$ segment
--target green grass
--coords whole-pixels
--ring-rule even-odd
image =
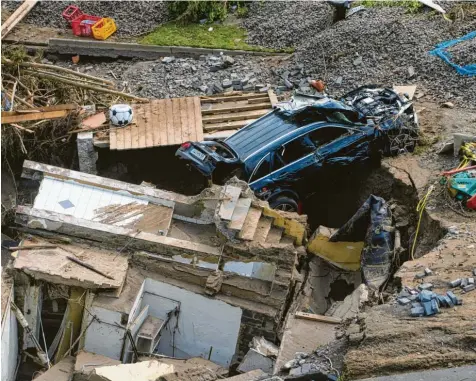
[[[407,8],[410,13],[417,12],[424,5],[417,0],[393,0],[389,1],[373,0],[363,0],[359,2],[358,1],[358,5],[363,5],[367,7],[382,7],[401,6]]]
[[[295,50],[292,48],[278,50],[252,45],[246,44],[246,30],[235,25],[207,24],[202,25],[196,24],[178,25],[174,23],[168,23],[161,26],[140,40],[142,44],[166,46],[185,46],[207,48],[254,51],[273,52],[285,52],[290,53]],[[211,26],[214,31],[207,31]]]

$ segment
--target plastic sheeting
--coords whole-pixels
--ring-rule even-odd
[[[440,58],[455,69],[459,74],[469,76],[476,76],[476,63],[463,66],[457,64],[452,61],[452,57],[447,49],[452,46],[461,42],[471,39],[476,38],[476,31],[473,31],[464,36],[457,39],[452,40],[444,42],[437,44],[435,49],[429,52],[430,54],[438,56]]]
[[[329,240],[331,242],[359,242],[364,237],[364,245],[361,257],[361,268],[364,280],[370,288],[377,289],[386,281],[390,273],[394,250],[394,227],[392,227],[392,214],[389,206],[383,198],[371,195],[348,222],[341,227]]]

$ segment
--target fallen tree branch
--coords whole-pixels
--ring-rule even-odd
[[[35,108],[35,106],[34,105],[29,103],[15,95],[14,99],[15,99],[24,105],[31,108]],[[10,93],[6,92],[6,94],[11,98],[9,99],[13,99]]]
[[[75,82],[74,80],[66,79],[59,78],[49,74],[45,74],[30,70],[25,71],[29,74],[42,78],[51,79],[49,80],[65,83],[77,87],[96,91],[116,95],[141,102],[149,102],[149,99],[143,98],[138,97],[131,94],[124,93],[119,91],[101,87]]]
[[[25,131],[29,133],[34,133],[34,131],[32,131],[32,130],[21,126],[17,124],[11,123],[10,125],[21,130]]]
[[[21,62],[18,66],[25,67],[38,68],[49,69],[63,72],[67,73],[92,80],[92,81],[104,83],[113,86],[115,85],[114,82],[101,78],[86,74],[82,73],[55,65],[48,64],[44,64],[29,62]],[[1,62],[10,65],[16,65],[14,62],[4,57]]]
[[[48,75],[51,75],[59,79],[63,79],[76,81],[80,81],[79,83],[85,84],[89,84],[95,86],[99,85],[102,86],[103,84],[98,84],[99,83],[91,81],[84,79],[77,79],[50,72],[41,70],[35,70],[35,72]],[[104,85],[113,90],[114,86],[110,84],[104,84]]]

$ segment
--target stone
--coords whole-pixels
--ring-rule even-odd
[[[424,273],[417,273],[415,276],[416,279],[421,279],[425,277],[427,275]]]
[[[223,56],[222,59],[223,63],[225,67],[229,67],[233,65],[235,62],[235,61],[232,57],[228,56]]]
[[[164,57],[161,62],[167,64],[173,62],[175,59],[175,57],[171,56],[169,57]]]
[[[335,81],[335,82],[337,85],[341,85],[343,81],[343,77],[341,76],[339,76]]]
[[[249,78],[247,77],[245,78],[240,80],[241,87],[242,86],[244,86],[248,84]]]
[[[284,79],[284,85],[285,85],[287,89],[291,89],[295,86],[287,79]]]
[[[356,66],[361,65],[363,63],[363,59],[362,56],[358,56],[353,62],[353,65]]]
[[[450,291],[446,291],[448,292],[446,293],[449,298],[454,305],[458,305],[458,299],[454,293]]]
[[[197,67],[192,65],[191,68],[191,69],[193,72],[197,71]]]
[[[428,290],[424,290],[419,294],[419,298],[421,302],[428,302],[432,300],[430,299],[433,299],[435,294],[432,292]]]
[[[243,90],[243,86],[240,84],[233,84],[233,90],[238,91],[239,91]]]
[[[300,376],[305,375],[312,372],[313,370],[313,364],[311,363],[302,363],[301,366],[291,369],[289,373],[290,376]]]
[[[414,77],[415,77],[416,73],[414,68],[413,66],[409,66],[408,69],[408,78],[410,79]]]
[[[220,64],[214,64],[209,67],[209,71],[212,72],[216,72],[223,69],[223,66]]]
[[[208,89],[208,86],[204,85],[200,85],[202,86],[199,86],[200,91],[204,92],[206,93]]]
[[[475,279],[472,277],[466,279],[468,279],[468,284],[470,285],[475,283]]]
[[[299,365],[299,363],[297,359],[292,359],[284,364],[282,368],[283,370],[287,370],[298,367]]]
[[[347,328],[346,333],[348,335],[349,335],[361,332],[360,331],[360,326],[357,324],[352,324]]]
[[[286,72],[285,70],[281,76],[284,80],[287,80],[289,77],[290,73],[287,69]]]
[[[221,85],[215,83],[213,86],[214,92],[219,93],[223,92],[223,89]]]
[[[265,87],[263,87],[258,90],[260,93],[267,93],[269,89],[269,87],[267,86]]]
[[[411,310],[410,316],[415,317],[419,317],[424,315],[425,311],[422,305],[418,307],[413,307]]]
[[[468,279],[466,278],[462,278],[461,280],[460,287],[463,288],[467,286],[468,284]]]
[[[433,274],[433,271],[431,269],[427,268],[426,267],[424,271],[425,275],[429,276]]]
[[[364,336],[364,333],[362,332],[358,333],[356,333],[349,335],[349,341],[350,343],[355,345],[359,343],[363,340]]]
[[[222,87],[225,88],[231,87],[233,84],[231,80],[227,79],[226,79],[222,81]]]
[[[474,269],[473,270],[473,275],[476,276],[476,268]]]
[[[454,104],[451,102],[446,102],[442,104],[441,107],[446,108],[452,108],[450,109],[454,108]]]
[[[258,90],[264,87],[265,87],[265,85],[261,83],[257,83],[256,85],[255,83],[255,89]],[[251,84],[251,81],[250,82]]]
[[[254,349],[250,349],[247,353],[238,367],[237,370],[244,373],[254,370],[259,369],[263,370],[266,373],[271,374],[273,370],[274,364],[274,360],[270,358],[263,355]]]
[[[309,354],[305,352],[296,352],[295,354],[295,358],[300,359],[304,359],[309,357]]]
[[[253,91],[254,89],[254,85],[250,84],[243,86],[243,91]]]
[[[449,284],[449,286],[453,288],[456,287],[460,286],[461,284],[462,279],[458,279],[451,281]]]
[[[229,88],[225,88],[223,92],[225,93],[229,93],[233,92],[234,88],[233,90],[233,87],[227,87]]]

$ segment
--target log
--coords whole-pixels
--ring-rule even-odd
[[[101,82],[113,86],[115,85],[114,82],[101,78],[82,73],[77,72],[73,70],[54,65],[48,64],[44,64],[29,62],[23,62],[18,65],[25,67],[38,68],[49,69],[59,71],[70,74],[89,79],[96,82]],[[16,65],[14,62],[8,59],[4,58],[1,63],[12,65]]]
[[[1,39],[4,39],[9,32],[25,17],[36,4],[39,0],[25,0],[13,13],[3,24],[1,27]]]
[[[77,79],[64,76],[59,74],[53,73],[51,73],[47,71],[40,70],[36,70],[36,72],[43,74],[51,75],[57,78],[61,79],[72,80],[76,80],[80,81],[79,83],[85,84],[89,84],[94,86],[99,85],[103,85],[113,89],[114,85],[107,83],[100,84],[100,83],[89,80],[83,79]]]
[[[60,82],[71,85],[71,86],[83,88],[100,92],[111,94],[122,97],[138,101],[139,102],[149,102],[150,99],[142,98],[115,90],[95,86],[76,82],[73,80],[65,79],[61,79],[56,77],[52,75],[39,73],[35,71],[26,70],[26,72],[33,75],[43,78],[49,79],[51,80]]]

